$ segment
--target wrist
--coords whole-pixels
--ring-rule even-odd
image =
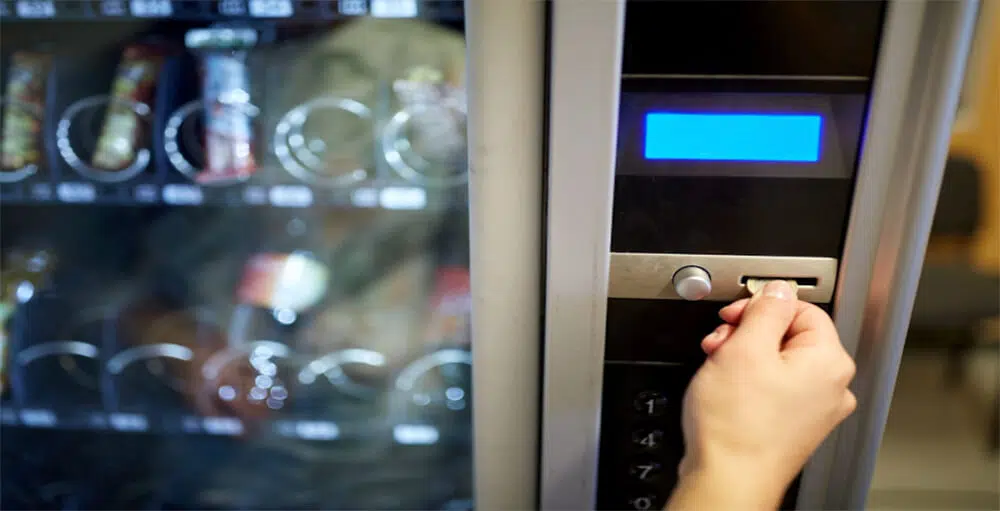
[[[666,509],[673,511],[712,511],[720,509],[775,510],[779,507],[788,483],[779,476],[761,470],[756,464],[735,461],[696,466],[680,477],[677,487]]]

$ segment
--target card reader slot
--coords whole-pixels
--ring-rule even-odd
[[[750,275],[744,275],[740,277],[740,284],[746,286],[748,281],[751,279],[764,280],[782,280],[795,282],[800,288],[805,287],[816,287],[819,283],[819,278],[815,277],[800,277],[780,276],[766,275],[768,276]]]

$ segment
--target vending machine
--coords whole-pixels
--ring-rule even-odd
[[[532,0],[0,0],[0,458],[0,507],[7,509],[651,509],[664,505],[681,452],[678,399],[702,358],[696,346],[721,304],[744,294],[747,278],[793,278],[807,299],[831,312],[858,367],[859,410],[819,451],[786,498],[787,507],[840,509],[863,506],[929,225],[976,5],[972,2],[870,1],[865,2]],[[739,138],[750,130],[771,138]]]

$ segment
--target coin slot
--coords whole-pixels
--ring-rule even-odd
[[[764,276],[744,275],[740,277],[740,283],[742,286],[746,286],[748,281],[752,279],[767,280],[778,280],[793,281],[800,287],[815,287],[819,284],[819,279],[815,277],[799,277],[777,276]]]

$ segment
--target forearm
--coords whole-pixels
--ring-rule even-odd
[[[682,476],[665,509],[669,511],[714,511],[726,509],[734,509],[754,511],[776,510],[779,506],[785,490],[785,485],[772,479],[769,474],[762,474],[758,471],[740,469],[733,466],[694,470]]]

